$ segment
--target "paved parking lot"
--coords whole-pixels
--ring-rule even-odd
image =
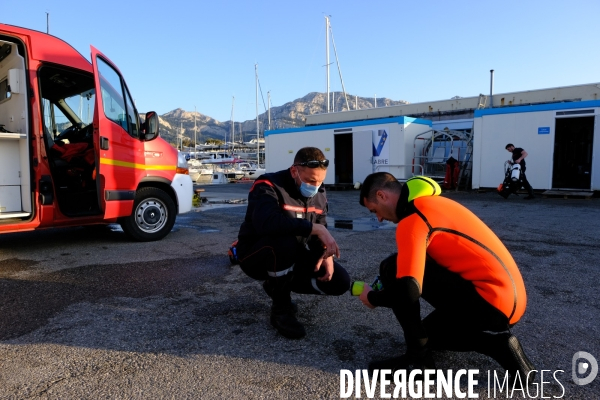
[[[178,217],[174,231],[159,243],[129,243],[118,226],[57,229],[0,236],[0,399],[49,398],[200,398],[204,399],[289,398],[340,398],[340,369],[363,369],[371,359],[402,353],[405,347],[401,330],[388,309],[368,310],[349,295],[332,298],[298,295],[299,317],[307,329],[307,337],[295,342],[283,338],[268,324],[269,303],[260,285],[230,265],[225,251],[235,238],[246,208],[243,204],[249,185],[204,186],[207,202],[195,211]],[[529,202],[517,197],[505,200],[491,193],[447,193],[479,215],[502,238],[520,267],[528,290],[528,308],[524,318],[513,330],[538,369],[565,371],[557,375],[568,399],[596,399],[600,390],[600,376],[586,387],[572,383],[572,356],[578,351],[586,351],[600,360],[600,265],[600,200],[539,199]],[[380,260],[394,251],[394,227],[379,226],[359,204],[357,191],[329,192],[332,231],[341,248],[341,262],[355,279],[370,280],[376,275]],[[437,353],[438,369],[480,369],[480,377],[499,366],[477,353]],[[563,389],[550,376],[543,395],[559,397]],[[482,379],[476,393],[486,399],[487,382]]]

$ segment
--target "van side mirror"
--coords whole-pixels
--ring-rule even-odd
[[[151,111],[146,113],[145,119],[144,123],[142,127],[143,141],[150,141],[156,139],[159,135],[159,123],[158,116],[156,112]]]

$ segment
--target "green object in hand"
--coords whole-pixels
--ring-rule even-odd
[[[361,296],[359,295],[363,292],[365,283],[364,281],[353,281],[351,287],[351,294],[354,296]]]
[[[351,287],[351,294],[354,296],[359,296],[363,293],[364,287],[366,283],[363,281],[353,281]],[[370,286],[374,291],[379,291],[383,289],[383,285],[382,284],[379,276],[377,276],[375,280]]]

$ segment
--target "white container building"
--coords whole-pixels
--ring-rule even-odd
[[[290,165],[293,154],[282,164],[280,154],[284,148],[290,150],[314,143],[316,147],[334,149],[334,136],[343,132],[337,129],[352,128],[349,132],[358,132],[362,130],[378,130],[377,126],[396,119],[406,117],[415,118],[421,128],[442,131],[449,130],[472,135],[471,174],[471,184],[473,188],[496,188],[504,179],[504,162],[511,157],[505,149],[506,144],[511,143],[526,150],[529,154],[526,159],[528,180],[535,190],[562,189],[584,191],[600,191],[600,127],[596,127],[596,117],[600,111],[600,83],[589,84],[479,96],[375,108],[312,115],[306,116],[306,127],[291,130],[273,131],[273,133],[300,132],[313,132],[309,140],[293,139],[288,146],[287,135],[273,135],[273,146],[268,152],[275,157],[274,164],[267,165],[269,170]],[[402,180],[421,172],[419,167],[406,166],[416,154],[421,154],[421,164],[427,153],[415,148],[413,141],[416,134],[409,132],[394,140],[389,163],[403,165],[387,169]],[[364,161],[356,159],[356,168],[352,169],[353,181],[362,181],[366,171],[361,169]],[[328,183],[336,183],[349,180],[347,176],[328,176]],[[443,164],[451,154],[447,151],[443,157],[438,164]],[[362,160],[368,156],[361,153]]]
[[[474,126],[472,188],[498,187],[504,177],[503,163],[511,157],[504,147],[510,143],[527,151],[526,166],[526,173],[528,180],[534,189],[543,189],[600,190],[600,129],[595,119],[600,113],[600,100],[590,100],[511,107],[475,110]]]
[[[402,116],[398,117],[328,124],[298,128],[265,131],[266,145],[266,172],[272,172],[288,168],[292,165],[294,156],[300,148],[309,146],[321,149],[330,162],[326,179],[324,183],[329,185],[362,183],[369,173],[386,170],[401,179],[407,179],[413,176],[414,139],[418,135],[431,130],[432,121]]]

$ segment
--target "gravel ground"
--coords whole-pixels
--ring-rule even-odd
[[[294,341],[280,337],[268,323],[269,302],[260,285],[229,264],[225,251],[235,238],[246,208],[243,202],[248,185],[206,186],[203,196],[210,200],[194,212],[179,216],[174,231],[159,243],[129,243],[118,227],[69,228],[0,235],[0,399],[53,398],[77,399],[120,398],[136,399],[189,398],[216,399],[340,398],[340,369],[363,369],[370,359],[403,353],[405,347],[401,330],[389,309],[368,310],[348,294],[339,297],[295,296],[308,337]],[[528,310],[514,330],[538,370],[564,370],[557,382],[547,374],[544,395],[575,399],[599,398],[600,376],[584,387],[572,383],[572,356],[578,351],[586,351],[600,360],[600,268],[597,261],[600,255],[600,199],[587,200],[502,198],[492,193],[445,193],[472,210],[495,231],[511,251],[522,272],[528,293]],[[379,225],[359,203],[357,191],[329,191],[331,229],[341,248],[341,262],[356,280],[373,280],[382,259],[394,251],[394,229],[390,224]],[[475,353],[436,353],[438,369],[479,369],[478,397],[487,398],[487,371],[501,370],[493,361]],[[424,302],[423,314],[431,310]]]

